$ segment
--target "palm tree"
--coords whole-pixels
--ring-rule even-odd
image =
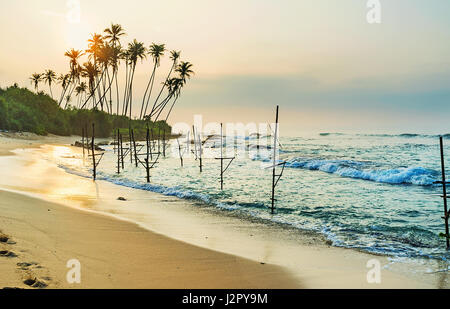
[[[119,61],[122,50],[120,41],[120,37],[126,35],[125,31],[120,24],[111,24],[111,27],[104,30],[105,33],[104,38],[106,41],[107,39],[113,50],[111,59],[112,73],[113,71],[111,81],[115,81],[116,92],[117,106],[117,116],[119,113],[119,90],[117,78],[119,65]],[[110,89],[110,104],[112,104],[111,91]],[[112,112],[112,105],[111,107],[111,114]]]
[[[143,43],[139,42],[134,38],[133,42],[129,43],[128,48],[128,58],[130,69],[128,80],[128,90],[126,103],[125,110],[126,115],[129,107],[129,116],[131,120],[132,112],[132,92],[134,75],[137,62],[138,59],[142,60],[146,58],[146,49]]]
[[[79,108],[80,103],[82,99],[83,94],[85,94],[87,90],[87,86],[85,82],[81,82],[75,89],[75,93],[78,98],[77,108],[78,106]]]
[[[36,93],[38,93],[39,89],[38,91],[39,82],[43,81],[42,80],[42,75],[38,73],[34,73],[30,78],[31,82],[34,86]]]
[[[150,110],[150,114],[152,114],[161,96],[164,89],[168,83],[166,82],[168,82],[173,71],[177,65],[181,52],[179,51],[172,50],[171,53],[170,59],[172,60],[172,65],[168,75],[166,78],[165,82],[162,83],[162,86],[160,91],[154,103],[151,112]],[[146,113],[147,109],[145,109],[144,116]]]
[[[96,33],[95,32],[89,40],[88,38],[88,49],[85,51],[89,54],[89,58],[94,60],[94,64],[95,64],[99,55],[104,43],[102,35]]]
[[[113,46],[120,46],[120,37],[126,35],[125,31],[124,30],[120,24],[111,24],[111,28],[107,28],[103,31],[107,34],[105,36],[104,34],[104,39],[109,40],[109,43]]]
[[[55,72],[52,70],[46,70],[46,71],[43,75],[43,80],[49,85],[50,93],[53,100],[52,86],[51,88],[53,82],[56,81],[57,77]]]
[[[101,56],[103,45],[104,47],[104,41],[102,35],[95,33],[91,34],[91,38],[89,39],[88,40],[88,49],[85,51],[89,54],[88,58],[93,61],[94,67],[97,68],[97,65]],[[95,76],[95,90],[93,91],[97,90],[98,96],[100,98],[102,97],[101,93],[101,89],[99,86],[103,79],[105,71],[103,70],[101,75],[99,79],[98,80],[98,76]],[[103,111],[103,101],[101,105]]]
[[[180,95],[181,89],[184,85],[182,78],[172,78],[168,80],[168,86],[167,84],[168,92],[169,92],[167,97],[161,102],[155,112],[157,114],[154,120],[155,123],[157,121],[164,110],[166,106],[170,101],[173,97],[174,101],[170,109],[166,118],[166,120],[169,116],[176,102]]]
[[[66,98],[65,110],[66,108],[67,110],[67,106],[68,107],[71,100],[71,95],[67,95]]]
[[[75,88],[75,80],[79,81],[80,71],[81,73],[80,66],[78,63],[79,58],[85,54],[83,52],[79,50],[72,49],[68,51],[67,50],[65,54],[64,55],[70,59],[70,78],[68,82],[67,81],[67,86],[73,85],[72,90],[68,92],[70,96],[71,95],[74,88]],[[61,105],[63,98],[67,91],[70,87],[65,87],[67,88],[62,87],[64,88],[59,101],[59,105]]]
[[[90,95],[81,107],[81,109],[83,109],[87,103],[90,98],[92,98],[93,106],[92,108],[96,108],[95,93],[96,87],[95,83],[97,75],[98,77],[99,72],[98,68],[91,62],[89,61],[83,65],[83,69],[81,73],[82,76],[88,79],[88,84]]]
[[[194,66],[191,63],[182,61],[178,66],[176,70],[177,73],[179,73],[180,77],[182,80],[183,84],[186,84],[186,80],[187,78],[189,79],[192,77],[190,76],[196,73],[190,69]]]
[[[70,59],[70,72],[72,73],[78,65],[78,61],[80,57],[84,55],[84,52],[83,52],[79,50],[72,49],[68,51],[65,52],[67,53],[63,54]]]
[[[58,78],[58,83],[60,83],[62,88],[60,99],[58,102],[61,102],[68,86],[69,86],[71,77],[71,74],[60,74],[60,76]]]
[[[156,122],[168,103],[169,103],[171,99],[175,99],[166,117],[166,121],[171,113],[175,104],[180,96],[181,88],[185,86],[187,82],[187,78],[188,79],[192,78],[190,77],[195,74],[192,69],[193,65],[188,62],[181,62],[177,67],[175,71],[179,74],[180,78],[173,78],[169,80],[168,86],[169,92],[167,97],[159,104],[155,107],[154,111],[150,115],[149,119],[156,114],[156,118],[153,120]]]
[[[143,100],[141,108],[140,115],[139,119],[142,119],[144,108],[144,104],[145,106],[145,112],[146,112],[151,95],[155,77],[156,68],[160,66],[160,58],[164,55],[165,49],[165,44],[160,44],[160,45],[153,43],[150,46],[149,50],[149,54],[152,57],[154,64],[153,70],[151,76],[144,94]],[[149,91],[148,96],[148,98],[146,97],[148,91]],[[149,90],[149,86],[150,88],[150,92]]]

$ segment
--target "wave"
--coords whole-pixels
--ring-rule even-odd
[[[407,133],[403,133],[401,134],[356,134],[359,136],[378,137],[395,137],[414,138],[418,138],[416,137],[423,138],[438,138],[441,136],[445,139],[450,139],[450,133],[444,134],[427,134]]]
[[[361,162],[349,160],[332,160],[310,159],[295,158],[286,162],[286,167],[293,168],[300,168],[312,170],[317,170],[338,175],[342,177],[366,180],[383,183],[396,184],[410,184],[424,186],[430,186],[437,178],[437,172],[432,170],[421,167],[403,167],[391,169],[371,169],[367,168],[367,162]]]

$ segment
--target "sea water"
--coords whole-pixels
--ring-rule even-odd
[[[445,248],[445,240],[438,235],[445,231],[443,215],[442,187],[433,183],[441,178],[440,166],[439,141],[438,136],[414,134],[357,134],[323,133],[292,137],[281,137],[278,144],[280,151],[276,162],[286,162],[284,171],[276,188],[276,214],[270,213],[272,182],[272,142],[263,143],[264,138],[249,137],[227,138],[222,143],[227,157],[236,157],[224,174],[224,190],[220,190],[220,151],[221,140],[217,137],[210,138],[203,146],[203,170],[201,174],[194,146],[182,136],[179,140],[185,166],[181,167],[177,140],[170,140],[165,158],[161,154],[150,172],[151,184],[146,183],[146,172],[141,162],[138,167],[131,163],[129,154],[124,160],[125,169],[117,173],[117,155],[112,146],[104,146],[106,152],[97,169],[98,179],[105,180],[116,184],[197,201],[240,215],[258,218],[268,223],[274,222],[300,229],[315,231],[324,235],[334,245],[397,257],[423,257],[446,260],[450,257]],[[67,171],[85,177],[91,177],[92,167],[88,158],[60,156],[57,164]],[[450,135],[445,135],[445,151],[450,159]],[[138,142],[144,145],[141,153],[145,152],[145,142]],[[277,174],[281,171],[281,166],[277,166]],[[150,160],[156,161],[155,153]],[[225,168],[229,161],[225,159]],[[159,148],[155,145],[154,153]],[[145,156],[140,155],[142,162]]]

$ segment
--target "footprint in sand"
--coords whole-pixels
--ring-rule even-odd
[[[45,282],[40,280],[35,277],[29,277],[23,281],[23,283],[29,286],[34,288],[38,288],[40,289],[45,288],[48,286]]]
[[[6,235],[0,232],[0,243],[7,243],[9,239],[10,238]]]
[[[0,256],[4,257],[13,258],[18,256],[14,253],[14,252],[6,250],[1,250],[0,252]]]

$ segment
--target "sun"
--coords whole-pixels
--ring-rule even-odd
[[[92,32],[90,25],[86,22],[82,22],[78,23],[66,23],[66,43],[68,48],[73,48],[77,50],[85,50],[87,47],[87,42]]]

